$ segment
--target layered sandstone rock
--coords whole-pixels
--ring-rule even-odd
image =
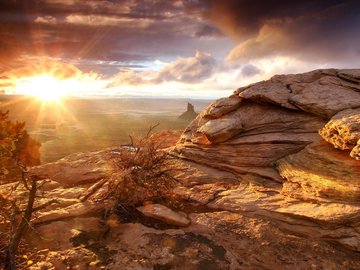
[[[360,70],[330,70],[318,70],[303,74],[275,76],[269,80],[237,89],[232,96],[215,101],[196,118],[185,131],[173,151],[177,157],[223,171],[233,173],[238,179],[238,187],[231,190],[219,192],[214,199],[207,202],[207,206],[253,216],[263,216],[278,221],[281,227],[287,230],[318,238],[330,239],[360,252],[359,222],[360,218],[360,162],[355,159],[359,158],[360,120]]]
[[[282,184],[254,175],[248,174],[240,176],[191,162],[179,160],[177,167],[181,170],[176,175],[183,185],[178,186],[175,191],[184,199],[183,203],[188,205],[182,210],[187,213],[189,220],[184,215],[160,206],[161,216],[151,204],[143,206],[140,210],[155,213],[157,217],[171,224],[178,218],[185,227],[161,228],[156,222],[152,225],[138,220],[122,222],[115,215],[104,219],[104,214],[110,205],[96,202],[100,191],[93,194],[84,201],[80,199],[95,185],[81,182],[72,187],[60,181],[44,180],[40,203],[55,199],[60,201],[42,210],[33,219],[35,233],[28,235],[29,241],[33,247],[31,254],[43,253],[45,257],[41,260],[33,259],[34,263],[30,269],[37,270],[46,268],[53,269],[79,268],[84,269],[179,269],[203,270],[212,269],[278,269],[307,269],[311,268],[338,269],[358,269],[360,265],[358,254],[330,244],[335,241],[346,247],[353,248],[358,238],[357,232],[351,225],[359,209],[353,205],[327,202],[320,205],[309,202],[299,201],[295,198],[286,198],[281,194]],[[94,163],[106,156],[109,164],[116,149],[109,149],[104,151],[86,154],[82,156],[86,161],[90,156]],[[57,167],[58,163],[46,164],[46,169],[50,172]],[[68,162],[68,168],[72,168],[78,160]],[[307,214],[308,218],[298,218]],[[89,169],[93,165],[88,163]]]
[[[35,175],[39,178],[47,179],[47,178],[57,182],[64,186],[70,186],[93,183],[110,175],[112,167],[109,161],[111,153],[116,155],[117,148],[109,151],[99,151],[90,155],[87,153],[77,153],[73,154],[54,162],[31,168],[30,174]]]

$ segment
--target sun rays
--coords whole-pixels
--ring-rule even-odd
[[[14,98],[7,100],[0,104],[0,109],[7,110],[11,104],[11,113],[18,119],[26,122],[27,128],[34,138],[46,143],[47,138],[42,135],[50,132],[55,133],[54,137],[61,136],[63,130],[69,127],[76,126],[81,128],[81,124],[76,115],[77,108],[73,104],[80,104],[73,101],[81,102],[81,98],[100,95],[105,92],[109,81],[96,73],[91,71],[86,73],[81,71],[72,65],[60,62],[49,60],[44,60],[14,70],[3,74],[7,81],[4,97],[14,95]]]

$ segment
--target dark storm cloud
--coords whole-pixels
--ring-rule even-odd
[[[116,73],[118,68],[137,67],[157,59],[167,62],[191,55],[196,48],[209,52],[217,58],[225,56],[228,51],[228,59],[241,61],[240,66],[247,64],[250,60],[278,55],[295,57],[305,61],[325,64],[332,63],[358,63],[360,55],[360,36],[358,32],[360,28],[360,1],[316,0],[312,1],[264,0],[181,0],[174,1],[160,0],[5,0],[0,0],[0,72],[23,65],[29,57],[41,57],[46,56],[52,59],[60,59],[71,64],[76,63],[88,70],[100,70],[110,74]],[[236,44],[231,51],[230,42],[224,43],[224,35],[231,37]],[[176,81],[179,76],[173,73],[163,74],[174,77]],[[117,65],[106,64],[115,60]]]
[[[190,9],[199,11],[204,18],[211,19],[222,31],[235,40],[238,44],[227,57],[232,60],[237,59],[245,61],[253,59],[277,55],[295,56],[304,60],[325,62],[338,61],[350,61],[359,60],[360,54],[360,37],[359,33],[360,25],[360,1],[355,0],[351,1],[326,0],[306,1],[271,0],[221,0],[189,1]]]
[[[225,35],[217,28],[213,26],[209,25],[203,25],[195,32],[195,36],[197,37],[214,38],[221,37]]]
[[[206,29],[199,34],[210,35],[210,29],[204,28],[204,23],[194,16],[185,13],[185,7],[182,1],[149,1],[120,0],[116,1],[100,0],[32,0],[22,1],[10,0],[6,1],[0,0],[0,69],[8,69],[10,65],[19,64],[13,59],[31,56],[48,56],[54,58],[84,60],[108,60],[141,62],[160,58],[165,59],[192,53],[196,45],[192,46],[196,32],[203,28]]]

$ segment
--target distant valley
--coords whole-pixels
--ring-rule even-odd
[[[184,129],[192,119],[181,119],[177,117],[187,110],[187,103],[191,102],[197,112],[202,110],[211,102],[207,100],[174,99],[102,98],[70,98],[64,99],[60,102],[54,102],[42,103],[32,98],[21,96],[8,96],[2,95],[0,99],[0,110],[9,110],[11,119],[27,122],[26,127],[31,136],[42,143],[41,150],[41,161],[45,163],[53,161],[75,152],[83,152],[99,150],[104,148],[121,144],[129,143],[129,135],[140,135],[146,132],[150,126],[159,123],[155,131]]]

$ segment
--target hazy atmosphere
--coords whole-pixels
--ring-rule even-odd
[[[360,270],[360,0],[77,0],[0,0],[0,270]]]

